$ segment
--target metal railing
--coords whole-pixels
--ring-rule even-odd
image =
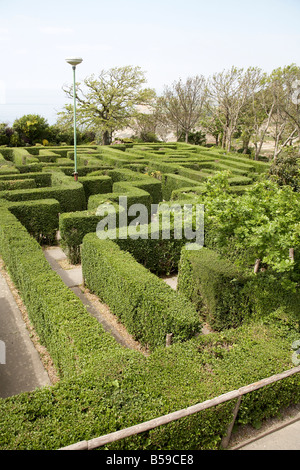
[[[237,398],[237,402],[233,411],[233,419],[228,429],[227,434],[222,441],[222,446],[226,448],[229,442],[232,430],[239,408],[242,396],[251,392],[300,372],[300,365],[281,373],[269,377],[227,393],[221,395],[212,399],[197,404],[145,422],[108,434],[86,441],[81,441],[58,450],[92,450],[111,443],[155,428],[172,422],[179,419],[199,412],[231,400]]]

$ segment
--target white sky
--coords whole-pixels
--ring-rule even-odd
[[[292,63],[300,64],[300,0],[140,0],[40,0],[0,0],[0,121],[12,124],[15,118],[31,113],[43,115],[51,125],[56,121],[56,113],[68,101],[62,90],[63,84],[72,84],[72,68],[64,61],[67,56],[80,56],[84,61],[76,68],[76,78],[78,82],[91,74],[97,75],[102,69],[127,65],[140,66],[146,73],[147,85],[160,93],[165,85],[170,85],[173,81],[200,74],[207,76],[235,66],[240,67],[257,66],[268,72]]]

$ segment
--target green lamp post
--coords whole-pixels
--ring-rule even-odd
[[[83,60],[80,58],[69,58],[65,61],[71,65],[72,65],[73,73],[73,88],[74,108],[74,159],[74,177],[75,181],[78,181],[77,162],[77,157],[76,136],[76,89],[75,74],[76,66],[80,64]]]

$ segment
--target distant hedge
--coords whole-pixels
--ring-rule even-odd
[[[194,186],[198,186],[199,182],[196,181],[186,177],[180,175],[164,173],[162,177],[162,189],[163,199],[167,201],[170,200],[173,191],[180,188],[184,187],[185,188],[189,187],[190,188]]]
[[[33,172],[31,173],[30,172],[26,173],[9,175],[0,175],[0,182],[9,180],[13,180],[16,182],[20,180],[24,181],[28,179],[32,180],[32,178],[35,182],[37,188],[44,187],[50,187],[52,184],[51,174],[50,173],[40,172]]]
[[[80,182],[83,186],[85,194],[86,199],[88,202],[88,200],[91,195],[98,194],[108,193],[112,192],[112,181],[110,177],[108,176],[102,175],[104,176],[83,176],[80,178]]]

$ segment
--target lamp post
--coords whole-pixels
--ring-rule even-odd
[[[78,181],[77,162],[77,158],[76,137],[76,96],[75,75],[76,65],[78,65],[82,62],[82,58],[70,58],[66,59],[66,62],[72,65],[73,73],[73,88],[74,108],[74,159],[74,177],[75,181]]]

